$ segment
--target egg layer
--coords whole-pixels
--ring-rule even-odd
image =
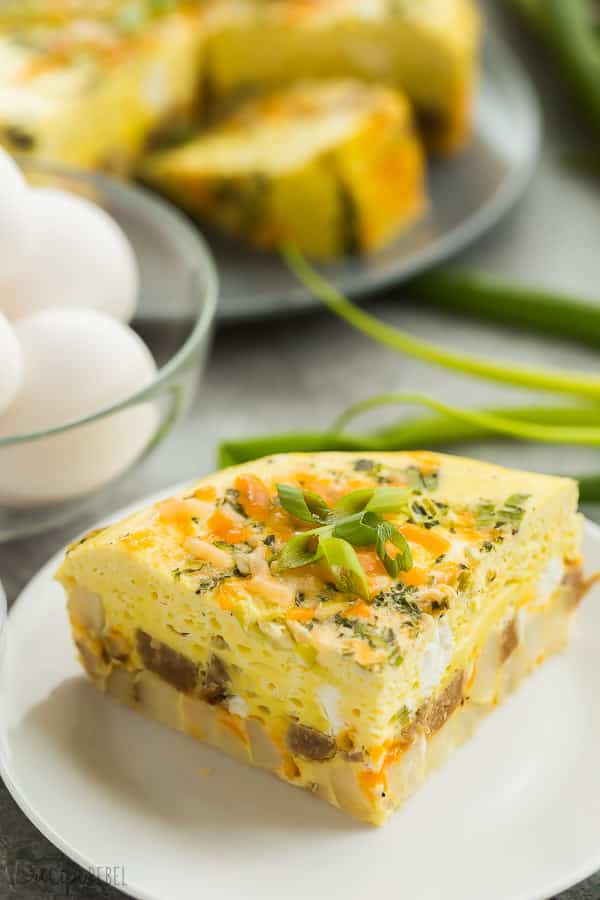
[[[212,0],[194,5],[186,1],[167,4],[167,13],[139,19],[62,12],[6,11],[9,26],[0,37],[0,139],[9,150],[76,165],[128,169],[157,129],[178,130],[202,104],[211,116],[219,116],[247,93],[265,92],[304,78],[356,78],[395,86],[409,94],[431,148],[448,152],[462,145],[470,132],[472,100],[476,78],[480,19],[473,0],[419,0],[415,3],[377,0]]]
[[[463,144],[470,132],[472,100],[476,79],[479,38],[479,15],[473,0],[418,0],[414,2],[395,2],[391,0],[275,0],[266,4],[260,0],[214,0],[204,6],[206,37],[205,77],[209,102],[218,110],[242,95],[283,85],[302,78],[352,77],[394,85],[406,92],[416,109],[430,148],[443,152],[451,151]]]
[[[190,211],[201,215],[227,232],[261,247],[275,247],[292,239],[300,249],[314,257],[335,256],[345,252],[376,249],[414,220],[424,207],[424,161],[421,146],[413,130],[411,111],[405,98],[393,90],[351,81],[305,82],[247,104],[220,125],[197,136],[180,147],[147,160],[142,171],[145,178]]]
[[[0,35],[0,140],[10,152],[33,155],[45,161],[54,161],[81,167],[102,167],[120,172],[128,171],[144,147],[150,135],[167,121],[186,121],[198,104],[199,67],[201,60],[200,24],[195,16],[177,12],[157,19],[140,29],[121,27],[118,23],[81,18],[56,24],[28,23]]]
[[[291,781],[305,786],[327,784],[318,772],[349,768],[363,804],[324,797],[369,821],[380,822],[405,795],[399,788],[391,799],[383,786],[402,756],[446,728],[463,702],[493,704],[498,694],[499,669],[529,646],[521,662],[521,675],[564,642],[569,619],[581,589],[576,484],[570,480],[505,470],[486,464],[430,453],[398,453],[366,455],[326,453],[272,457],[216,474],[181,493],[87,537],[70,548],[57,576],[67,590],[74,636],[87,669],[99,683],[170,724],[192,732],[252,762],[250,734],[266,753],[279,753],[279,763],[266,766]],[[338,590],[324,561],[283,572],[278,564],[283,546],[306,528],[280,505],[275,485],[284,483],[317,493],[330,505],[354,490],[383,486],[405,487],[408,501],[402,511],[386,516],[408,540],[412,566],[392,578],[371,546],[356,549],[368,582],[368,600]],[[166,701],[175,691],[176,706]]]

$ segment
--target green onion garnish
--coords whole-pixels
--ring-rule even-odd
[[[318,494],[290,485],[278,484],[277,489],[280,502],[284,509],[295,517],[303,521],[326,524],[331,513],[324,500]]]
[[[353,547],[373,546],[389,575],[395,578],[399,572],[412,568],[412,559],[406,539],[392,524],[382,518],[382,513],[394,513],[408,516],[408,490],[404,488],[378,488],[354,491],[342,498],[332,509],[318,495],[291,485],[277,484],[277,490],[281,505],[289,514],[302,521],[311,522],[323,522],[321,526],[296,535],[284,545],[275,563],[280,570],[301,567],[324,558],[331,570],[334,582],[338,590],[357,594],[365,599],[369,598],[368,581]],[[393,557],[387,550],[386,543],[391,543],[400,551]]]
[[[341,592],[356,594],[366,599],[369,599],[369,588],[367,579],[354,549],[348,541],[338,538],[330,537],[321,539],[320,544],[324,556],[332,572],[336,586]]]

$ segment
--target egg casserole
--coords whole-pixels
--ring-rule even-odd
[[[309,256],[327,258],[348,252],[375,250],[412,223],[425,206],[423,151],[412,127],[412,113],[405,97],[392,89],[355,81],[302,82],[243,105],[224,122],[177,147],[150,157],[141,169],[141,176],[189,211],[260,248],[271,248],[291,239]]]
[[[75,18],[50,24],[39,22],[0,31],[0,143],[10,152],[85,168],[102,168],[120,172],[128,172],[154,132],[169,124],[188,121],[196,111],[201,53],[201,34],[198,18],[182,11],[152,20],[144,29],[128,30],[114,21]]]
[[[507,470],[489,464],[425,452],[367,454],[337,453],[279,455],[223,471],[118,523],[87,535],[69,548],[57,576],[66,590],[73,635],[83,665],[97,687],[133,708],[308,790],[361,820],[380,825],[473,730],[479,721],[533,669],[567,642],[571,616],[583,591],[576,484],[571,480]]]
[[[244,93],[271,88],[301,78],[354,77],[393,85],[405,91],[414,105],[431,149],[444,152],[452,151],[463,145],[471,130],[472,103],[477,74],[480,26],[479,13],[473,0],[269,0],[213,0],[205,5],[206,49],[205,83],[209,100],[218,108]]]

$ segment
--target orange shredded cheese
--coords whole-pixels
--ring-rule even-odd
[[[125,546],[126,549],[133,551],[150,548],[155,544],[156,538],[153,532],[149,529],[143,529],[125,535],[120,538],[121,544]]]
[[[216,499],[216,491],[215,486],[209,485],[198,487],[194,492],[194,497],[199,500],[209,502],[214,502]]]
[[[315,613],[314,609],[297,607],[292,607],[286,611],[286,618],[292,621],[308,622],[314,618]]]
[[[410,570],[399,573],[402,581],[405,585],[418,587],[426,584],[429,576],[426,570],[417,566],[413,566]]]
[[[222,725],[247,745],[250,743],[247,735],[241,718],[225,710],[221,710],[219,716]]]
[[[241,475],[236,478],[235,487],[239,492],[240,496],[240,502],[247,516],[258,521],[264,521],[269,511],[271,504],[271,498],[268,489],[262,480],[254,475]]]
[[[217,510],[208,520],[207,525],[211,533],[217,538],[229,543],[233,544],[245,541],[250,535],[249,529],[242,527],[221,510]]]
[[[373,799],[373,793],[387,792],[388,782],[386,770],[376,771],[367,770],[359,773],[358,778],[360,786],[363,792],[370,801]]]
[[[359,549],[357,552],[358,559],[364,571],[367,576],[377,576],[386,574],[385,568],[381,560],[374,550],[363,550]]]
[[[371,609],[369,605],[363,601],[360,601],[352,605],[346,612],[347,617],[368,618],[371,616]]]
[[[420,545],[436,556],[447,552],[450,548],[451,544],[447,539],[432,531],[413,524],[407,523],[399,528],[399,530],[409,542],[415,543]]]

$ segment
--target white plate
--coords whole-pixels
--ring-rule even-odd
[[[539,900],[560,891],[600,868],[600,785],[597,750],[600,745],[600,658],[597,635],[600,631],[600,588],[595,589],[578,612],[570,649],[541,668],[513,698],[491,715],[475,735],[382,830],[358,824],[310,795],[283,784],[270,775],[238,764],[186,737],[152,723],[104,698],[81,675],[70,640],[62,591],[51,578],[60,558],[58,554],[32,580],[9,615],[5,653],[0,668],[0,771],[12,795],[28,817],[56,846],[85,867],[122,867],[129,895],[154,900],[260,900],[305,900],[306,896],[362,900],[366,897],[441,900]],[[588,571],[600,564],[600,528],[586,523],[585,549]]]
[[[465,151],[447,159],[432,160],[428,168],[429,212],[415,226],[383,249],[366,257],[347,257],[333,264],[320,267],[320,271],[338,288],[352,297],[358,297],[406,279],[446,259],[472,243],[495,225],[520,197],[528,184],[539,155],[541,124],[539,104],[529,78],[519,61],[499,39],[488,35],[485,43],[480,86],[476,105],[473,138]],[[209,232],[205,235],[215,256],[220,279],[220,297],[217,316],[220,321],[235,321],[312,310],[320,303],[303,289],[275,255],[252,252],[236,242],[224,240]]]

